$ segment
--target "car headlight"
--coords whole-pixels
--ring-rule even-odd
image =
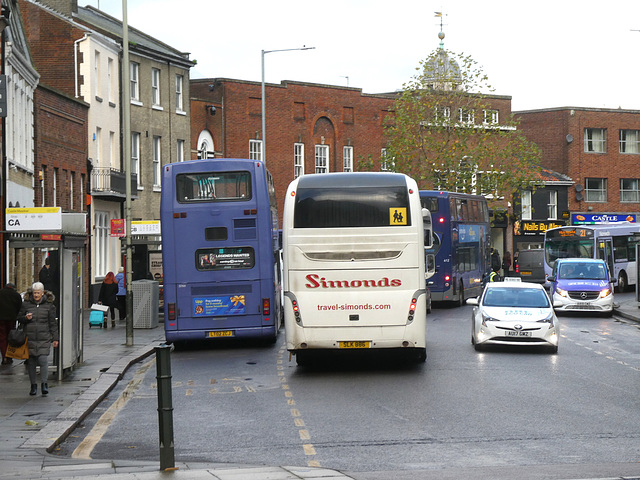
[[[487,326],[486,323],[488,321],[499,321],[499,320],[489,315],[484,312],[482,312],[482,325],[486,327]]]
[[[546,317],[537,321],[537,323],[550,323],[549,328],[552,328],[554,325],[555,320],[555,316],[553,312],[550,312]]]
[[[555,292],[559,295],[563,297],[568,297],[568,291],[561,288],[556,288]]]
[[[606,288],[606,289],[601,290],[599,297],[602,298],[604,298],[612,294],[612,292],[610,288]]]

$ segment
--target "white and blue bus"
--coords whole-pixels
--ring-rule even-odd
[[[260,338],[275,341],[282,320],[280,264],[277,209],[273,179],[262,161],[239,159],[206,159],[167,164],[163,168],[161,207],[161,225],[163,248],[165,334],[167,342],[174,342],[220,338]]]
[[[635,285],[637,281],[636,266],[636,246],[640,240],[640,224],[625,221],[619,223],[578,225],[566,226],[549,229],[545,232],[544,244],[545,272],[546,277],[550,276],[557,258],[593,258],[605,260],[609,268],[611,277],[616,285],[618,291],[625,291],[627,287]]]
[[[416,182],[405,174],[368,172],[315,174],[301,176],[290,184],[285,199],[283,218],[285,332],[287,349],[294,355],[299,366],[307,363],[313,354],[321,350],[396,349],[419,361],[426,360],[426,331],[427,297],[425,286],[425,269],[423,215]]]
[[[483,196],[444,191],[420,191],[421,206],[431,211],[433,234],[433,245],[425,251],[435,257],[435,273],[426,284],[430,290],[433,301],[447,301],[463,305],[467,298],[479,296],[482,292],[484,281],[490,273],[490,236],[491,228],[487,200]]]

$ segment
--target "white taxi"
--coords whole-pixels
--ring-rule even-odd
[[[472,317],[472,336],[471,340],[476,350],[480,350],[487,345],[513,345],[546,346],[554,353],[558,351],[559,325],[552,304],[546,291],[542,285],[517,281],[489,282],[480,297],[468,299],[466,303],[474,306]]]

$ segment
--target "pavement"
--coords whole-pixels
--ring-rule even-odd
[[[162,322],[157,328],[134,328],[133,346],[126,346],[126,330],[124,322],[117,322],[115,329],[89,328],[90,309],[84,312],[83,359],[59,382],[54,368],[50,368],[48,397],[42,397],[38,383],[38,395],[29,397],[30,381],[23,361],[14,360],[13,365],[0,365],[0,479],[79,479],[108,478],[112,480],[134,479],[139,480],[171,479],[246,480],[312,480],[348,479],[352,478],[334,470],[304,466],[275,466],[247,465],[216,463],[207,464],[175,462],[175,469],[160,470],[160,457],[146,461],[117,460],[80,460],[51,454],[101,402],[122,378],[127,370],[155,353],[154,349],[165,342]]]
[[[127,370],[156,352],[154,348],[165,343],[163,325],[153,328],[134,329],[133,346],[126,346],[126,334],[124,322],[119,322],[115,329],[89,328],[88,322],[90,311],[86,310],[84,317],[83,361],[79,364],[59,382],[55,370],[50,372],[49,395],[42,398],[38,384],[38,396],[29,396],[30,381],[23,362],[14,360],[13,365],[0,365],[0,479],[97,479],[109,474],[108,480],[166,480],[168,476],[176,480],[188,479],[229,480],[325,480],[353,478],[335,470],[303,466],[275,466],[214,463],[207,464],[175,462],[175,469],[160,470],[160,458],[147,461],[117,460],[80,460],[51,454],[101,402],[122,378]],[[640,323],[640,309],[634,295],[622,294],[615,306],[615,316]]]

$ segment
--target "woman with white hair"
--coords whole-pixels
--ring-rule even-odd
[[[30,395],[37,395],[36,367],[40,365],[41,392],[44,397],[48,394],[48,360],[51,345],[58,347],[59,333],[53,293],[44,289],[44,285],[40,282],[36,282],[27,291],[17,320],[23,327],[28,340],[29,357],[27,361],[28,371],[31,384]]]

